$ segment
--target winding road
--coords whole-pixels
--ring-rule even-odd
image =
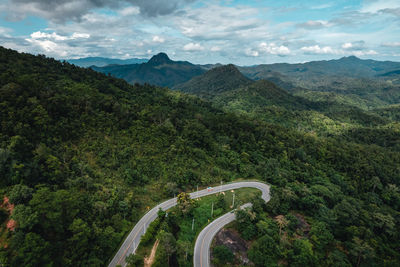
[[[135,252],[140,242],[141,237],[145,232],[150,223],[154,221],[157,217],[157,213],[160,207],[163,210],[168,210],[177,204],[177,198],[174,198],[157,205],[145,214],[134,227],[125,240],[109,265],[109,267],[114,267],[118,265],[126,266],[125,257]],[[238,182],[234,183],[230,183],[215,187],[212,190],[206,189],[194,192],[190,194],[191,198],[197,198],[213,194],[224,191],[249,187],[261,190],[263,199],[267,202],[270,198],[269,191],[269,186],[263,183],[257,182]],[[198,255],[202,255],[202,251],[208,255],[208,260],[203,262],[199,259],[199,265],[197,265],[196,248],[199,238],[196,241],[194,260],[194,267],[200,266],[204,267],[209,266],[209,252],[210,242],[207,248],[205,247],[208,242],[209,238],[212,238],[218,231],[221,228],[227,223],[222,224],[230,219],[234,220],[235,218],[234,214],[230,212],[215,220],[211,223],[200,233],[199,237],[205,230],[211,226],[214,230],[218,229],[211,237],[211,233],[206,233],[206,239],[202,240],[208,241],[203,243],[203,249],[207,249],[207,252],[205,252],[200,248]],[[228,218],[224,217],[228,215],[233,215]],[[219,228],[216,226],[222,226]]]
[[[210,267],[210,247],[214,237],[218,232],[222,228],[236,219],[235,211],[231,211],[214,220],[201,231],[196,240],[194,251],[193,259],[193,263],[194,267]],[[254,187],[260,189],[262,192],[262,199],[267,203],[270,199],[269,190],[269,186],[265,184],[256,182],[249,185],[242,187]],[[251,203],[246,203],[239,208],[243,209],[251,206]]]

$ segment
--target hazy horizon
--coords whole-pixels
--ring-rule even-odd
[[[322,61],[339,60],[343,58],[345,58],[353,56],[360,59],[365,60],[370,60],[381,61],[381,60],[378,60],[370,58],[360,58],[353,55],[349,55],[351,56],[343,56],[329,59],[313,60],[301,62],[284,62],[270,63],[268,62],[256,64],[253,65],[274,64],[284,63],[289,64],[303,64],[312,62],[317,61]],[[98,56],[100,57],[91,57],[73,58],[69,58],[59,59],[62,60],[67,60],[65,61],[71,60],[75,60],[91,58],[101,58],[117,60],[125,60],[134,59],[135,57],[124,59],[116,57],[104,57]],[[252,66],[250,65],[240,65],[232,62],[224,63],[217,62],[213,63],[200,63],[189,61],[191,62],[189,63],[202,65],[207,64],[220,64],[224,65],[233,64],[239,66]],[[138,58],[139,59],[145,59],[149,60],[154,56],[158,55],[159,53],[163,53],[167,54],[170,59],[174,61],[187,61],[189,60],[181,59],[175,59],[170,57],[170,55],[162,51],[158,53],[148,57]],[[396,62],[400,62],[400,61],[390,60],[391,61]],[[142,64],[140,63],[132,63],[135,64]],[[387,60],[383,60],[382,61],[386,61]]]

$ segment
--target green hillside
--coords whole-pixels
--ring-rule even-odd
[[[174,88],[211,100],[213,105],[226,111],[240,114],[300,131],[304,133],[315,133],[320,136],[336,136],[340,139],[344,138],[348,141],[371,144],[383,145],[389,148],[396,148],[397,146],[387,145],[376,138],[377,132],[393,139],[387,144],[400,143],[400,138],[391,129],[392,120],[377,112],[367,111],[359,107],[356,103],[360,98],[350,98],[350,101],[338,94],[325,92],[306,91],[298,92],[294,95],[271,82],[266,80],[261,80],[254,82],[250,82],[232,65],[213,68],[202,75],[195,77],[189,81]],[[378,132],[374,127],[380,127]],[[361,132],[364,134],[355,134]]]
[[[106,266],[126,234],[147,209],[163,199],[171,197],[180,190],[192,190],[197,184],[205,186],[240,178],[261,180],[272,184],[272,199],[269,205],[272,212],[285,215],[292,209],[307,216],[311,224],[323,224],[325,230],[334,236],[328,245],[321,246],[318,239],[309,237],[310,249],[318,264],[328,265],[331,255],[338,255],[351,265],[364,264],[395,266],[399,264],[400,186],[399,171],[400,153],[377,145],[355,144],[344,139],[321,138],[250,117],[227,113],[198,98],[147,85],[130,85],[125,81],[42,56],[34,56],[0,48],[0,192],[15,205],[11,216],[1,207],[1,231],[0,264],[14,266]],[[15,220],[15,229],[7,228],[10,219]],[[176,253],[184,253],[178,247]],[[177,233],[172,227],[172,235]]]
[[[227,65],[213,68],[202,75],[197,76],[185,83],[176,85],[172,89],[192,94],[205,98],[210,98],[224,92],[228,91],[233,90],[239,87],[248,85],[254,82],[242,75],[239,71],[234,65],[230,64],[231,65]]]

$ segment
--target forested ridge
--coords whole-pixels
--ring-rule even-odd
[[[199,98],[148,85],[130,85],[125,81],[49,58],[18,53],[12,50],[0,48],[0,185],[4,203],[1,208],[0,263],[15,266],[106,266],[125,235],[147,208],[181,190],[191,190],[197,185],[207,185],[240,178],[260,180],[272,184],[272,198],[267,209],[271,216],[281,215],[288,216],[293,211],[303,214],[311,225],[317,225],[321,230],[302,237],[290,255],[302,255],[315,265],[334,265],[338,262],[356,266],[399,266],[400,155],[398,151],[366,142],[357,144],[344,138],[327,138],[305,133],[254,117],[224,111]],[[277,264],[284,257],[287,264],[300,266],[299,259],[274,250],[270,261]],[[381,116],[398,117],[398,107],[379,109]],[[258,245],[257,249],[266,255],[267,245]],[[329,232],[332,236],[327,243],[322,241]],[[280,239],[273,235],[274,243],[281,246]]]

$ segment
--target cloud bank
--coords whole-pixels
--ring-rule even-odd
[[[310,0],[300,3],[284,0],[274,3],[267,1],[251,1],[238,3],[234,1],[212,0],[197,1],[193,0],[113,0],[0,0],[0,43],[4,46],[26,52],[41,53],[60,59],[90,56],[100,56],[126,58],[131,57],[147,57],[159,52],[166,52],[175,60],[187,60],[197,63],[234,63],[244,65],[277,62],[301,62],[315,60],[336,58],[349,55],[389,60],[399,60],[398,48],[400,41],[399,13],[400,5],[397,1],[368,1],[363,4],[345,5],[339,1],[317,6]],[[32,30],[28,31],[23,25],[35,25],[35,19],[44,20],[45,25],[38,23],[37,27],[29,26]],[[17,27],[10,26],[10,21]]]

